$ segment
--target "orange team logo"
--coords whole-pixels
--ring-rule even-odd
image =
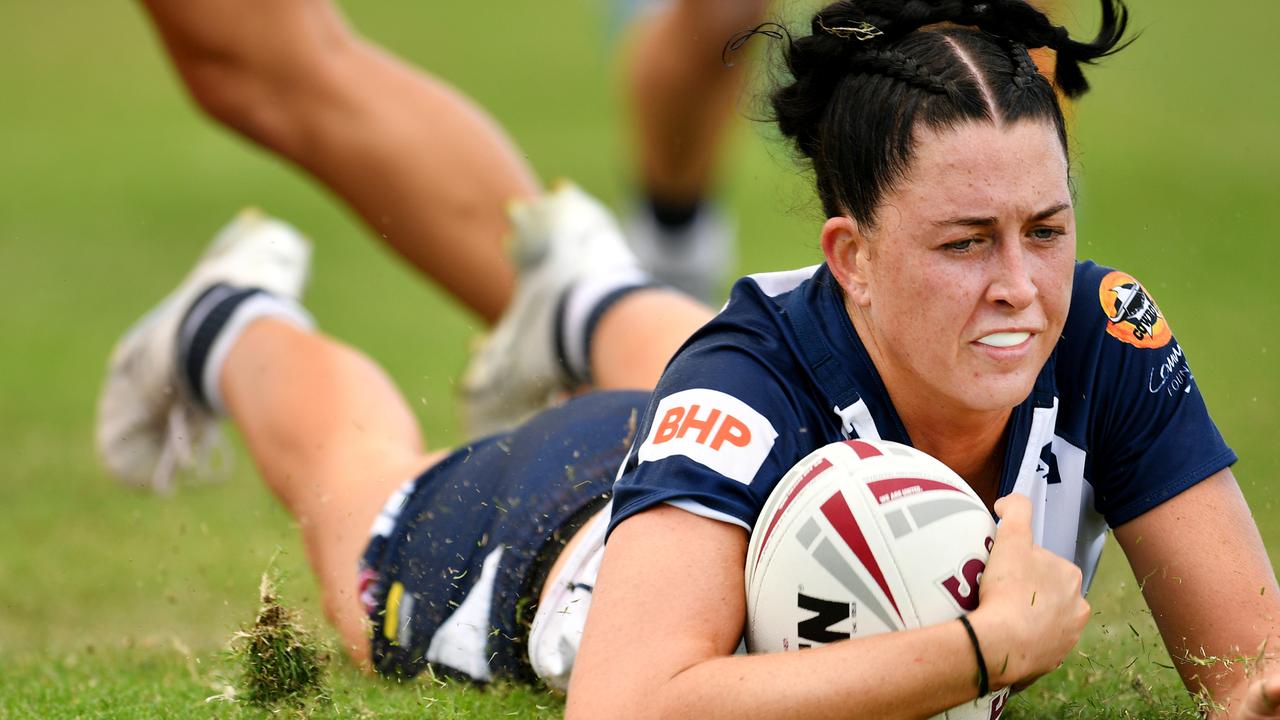
[[[1151,349],[1161,348],[1168,344],[1173,337],[1167,322],[1153,299],[1138,281],[1128,274],[1112,271],[1104,277],[1099,288],[1099,297],[1102,308],[1108,319],[1106,330],[1113,337],[1136,347]]]

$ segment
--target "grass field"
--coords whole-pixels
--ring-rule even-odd
[[[309,304],[326,330],[365,349],[383,363],[412,402],[433,445],[456,441],[452,384],[477,323],[367,239],[359,227],[314,184],[205,122],[185,99],[136,5],[67,0],[0,4],[0,398],[0,583],[0,718],[254,716],[230,704],[204,702],[220,691],[229,671],[221,655],[230,634],[253,617],[259,576],[279,548],[285,597],[319,625],[318,605],[291,522],[260,486],[241,451],[226,485],[192,487],[169,499],[122,492],[97,468],[91,444],[92,413],[104,359],[118,333],[176,281],[212,231],[242,205],[253,203],[291,220],[314,238],[318,251]],[[1243,459],[1235,469],[1270,548],[1280,555],[1280,451],[1275,440],[1280,408],[1280,296],[1274,274],[1280,265],[1280,92],[1271,40],[1280,18],[1276,3],[1239,3],[1207,14],[1202,2],[1133,0],[1141,40],[1090,76],[1096,89],[1078,108],[1076,158],[1080,184],[1080,254],[1136,273],[1153,290],[1183,343],[1221,429]],[[504,3],[500,9],[460,3],[347,3],[351,19],[368,35],[466,89],[505,123],[544,177],[570,176],[613,203],[625,198],[627,155],[604,2]],[[1010,718],[1192,717],[1194,709],[1182,692],[1125,565],[1113,547],[1090,598],[1099,614],[1066,666],[1015,701]],[[765,128],[743,124],[726,164],[725,201],[739,216],[743,273],[815,262],[818,217],[803,176]],[[332,702],[318,715],[463,718],[560,716],[561,702],[541,691],[520,688],[485,692],[420,683],[400,686],[368,679],[338,664]]]

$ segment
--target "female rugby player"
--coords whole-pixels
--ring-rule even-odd
[[[1277,642],[1278,622],[1274,575],[1229,468],[1235,459],[1210,421],[1183,354],[1158,308],[1133,277],[1077,260],[1066,129],[1055,89],[1035,69],[1028,47],[1055,49],[1057,89],[1070,98],[1088,89],[1079,67],[1119,48],[1127,17],[1120,2],[1103,1],[1102,29],[1091,43],[1078,42],[1025,3],[852,0],[831,5],[814,15],[810,34],[787,45],[791,80],[771,97],[780,129],[812,163],[827,220],[822,229],[823,266],[739,281],[726,308],[682,347],[660,380],[614,493],[608,540],[569,694],[569,717],[926,717],[975,697],[975,686],[1021,686],[1056,667],[1075,642],[1089,615],[1083,599],[1109,527],[1127,555],[1172,655],[1235,656]],[[971,639],[961,622],[826,645],[816,651],[734,657],[745,613],[742,570],[750,530],[777,479],[814,447],[852,436],[909,442],[954,468],[1004,520],[983,581]],[[1190,662],[1178,663],[1184,680],[1193,691],[1203,687],[1235,717],[1274,717],[1278,690],[1239,671],[1204,674]],[[987,663],[975,677],[973,642]]]
[[[225,411],[241,429],[265,480],[298,520],[331,617],[353,655],[388,673],[413,674],[428,665],[475,679],[539,676],[570,685],[569,717],[926,716],[975,697],[982,676],[992,689],[1026,684],[1056,666],[1074,644],[1088,614],[1083,594],[1109,526],[1128,555],[1173,656],[1246,654],[1277,638],[1276,580],[1228,466],[1235,460],[1209,419],[1185,360],[1158,308],[1133,277],[1076,260],[1065,134],[1056,94],[1030,61],[1028,46],[1056,49],[1058,88],[1070,96],[1086,89],[1078,65],[1113,51],[1125,26],[1119,3],[1105,2],[1103,30],[1093,43],[1079,43],[1021,2],[866,2],[826,7],[787,52],[793,80],[773,98],[782,130],[812,160],[825,210],[822,266],[741,280],[720,316],[649,282],[626,257],[606,212],[570,186],[542,196],[503,138],[454,92],[367,55],[370,72],[403,85],[442,150],[439,165],[384,157],[435,212],[418,227],[425,257],[486,258],[504,227],[496,198],[519,200],[510,227],[522,249],[521,287],[464,381],[475,424],[495,429],[564,386],[645,387],[680,345],[653,394],[590,394],[452,453],[427,453],[403,400],[368,359],[318,334],[297,302],[306,274],[308,246],[285,225],[249,215],[225,230],[188,279],[117,346],[100,404],[99,446],[110,469],[141,482],[160,481],[185,454],[177,451]],[[958,622],[777,655],[734,657],[744,615],[742,572],[748,533],[774,482],[813,447],[845,437],[880,437],[911,443],[949,464],[1003,517],[969,635]],[[1280,676],[1246,677],[1238,665],[1215,675],[1181,662],[1188,688],[1208,690],[1230,718],[1280,717]],[[617,463],[623,463],[610,514],[603,507]],[[272,117],[262,132],[315,118]],[[330,150],[323,128],[302,153]],[[326,97],[332,107],[357,114],[368,110]],[[471,230],[482,242],[448,244]],[[979,673],[973,641],[990,661]]]

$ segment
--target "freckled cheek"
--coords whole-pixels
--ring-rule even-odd
[[[1064,323],[1070,304],[1074,266],[1074,256],[1070,255],[1064,261],[1058,260],[1042,274],[1037,284],[1040,299],[1048,320],[1059,327]]]
[[[938,354],[954,360],[956,355],[966,344],[963,340],[979,313],[984,292],[980,282],[975,282],[975,277],[952,273],[952,274],[931,278],[923,289],[922,307],[927,309],[928,317],[921,322],[932,329],[932,350]]]
[[[894,302],[894,316],[920,329],[929,328],[927,335],[934,340],[947,334],[963,323],[966,315],[963,308],[973,305],[966,300],[967,294],[956,282],[934,278],[917,278],[908,283],[904,283]]]
[[[927,356],[954,358],[954,338],[961,336],[982,292],[974,287],[974,278],[947,268],[940,268],[918,258],[889,258],[882,255],[876,272],[882,280],[872,301],[872,309],[879,321],[893,326],[889,333],[895,337],[898,351],[918,361],[924,361]]]
[[[1070,283],[1064,283],[1052,289],[1048,302],[1049,305],[1054,314],[1064,318],[1070,305],[1071,293],[1072,288]]]

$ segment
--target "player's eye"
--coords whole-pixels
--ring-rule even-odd
[[[1032,230],[1030,234],[1035,240],[1046,241],[1052,240],[1065,233],[1057,228],[1045,227],[1039,227]]]
[[[980,238],[967,238],[962,240],[945,243],[942,248],[949,251],[962,252],[972,249],[976,244],[980,242]]]

